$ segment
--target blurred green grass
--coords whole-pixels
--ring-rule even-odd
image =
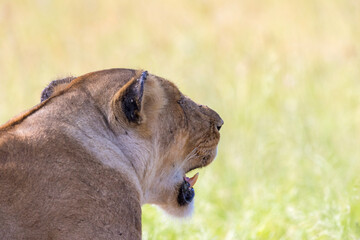
[[[360,93],[360,2],[356,0],[284,1],[237,0],[223,1],[139,1],[48,1],[2,0],[0,4],[0,123],[39,102],[41,90],[52,80],[72,74],[80,75],[91,71],[114,67],[142,68],[176,82],[183,92],[199,103],[208,105],[220,113],[225,122],[216,162],[201,171],[196,190],[196,208],[192,218],[179,221],[166,216],[152,206],[143,206],[143,239],[360,239]]]

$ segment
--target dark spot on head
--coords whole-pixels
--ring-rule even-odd
[[[207,155],[203,157],[202,160],[203,161],[205,162],[209,160],[211,158],[209,157],[211,156]]]

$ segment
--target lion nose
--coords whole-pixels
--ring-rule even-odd
[[[218,131],[220,131],[221,128],[224,123],[223,119],[219,116],[219,114],[210,108],[206,106],[201,105],[197,105],[201,108],[201,111],[206,115],[210,117],[211,126],[215,126]]]
[[[217,129],[219,132],[221,128],[224,123],[224,122],[220,117],[219,120],[216,124]]]

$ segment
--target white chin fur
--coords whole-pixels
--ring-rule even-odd
[[[181,218],[187,218],[191,217],[194,209],[194,201],[196,199],[193,199],[193,201],[189,204],[185,206],[171,206],[165,205],[160,206],[166,213],[174,217]]]

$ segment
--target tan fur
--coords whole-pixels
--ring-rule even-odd
[[[177,201],[178,190],[185,174],[192,169],[206,166],[214,159],[220,135],[217,129],[223,123],[218,114],[206,107],[198,105],[183,95],[172,82],[150,74],[145,82],[138,123],[128,121],[121,107],[123,97],[131,83],[140,77],[141,71],[122,69],[110,69],[84,75],[53,89],[50,97],[38,105],[0,127],[0,239],[141,239],[141,205],[149,203],[158,205],[169,213],[181,217],[190,213],[193,205],[180,206]]]

